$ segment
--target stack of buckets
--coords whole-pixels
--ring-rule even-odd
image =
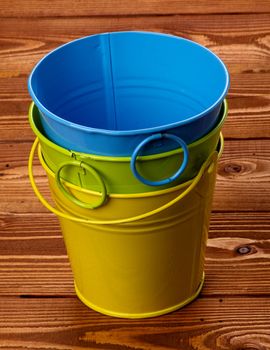
[[[218,159],[222,153],[223,143],[221,128],[227,116],[227,104],[225,98],[229,84],[229,76],[226,68],[220,59],[205,47],[191,41],[175,36],[149,32],[114,32],[85,37],[62,46],[46,55],[34,68],[29,79],[29,89],[33,102],[30,106],[29,115],[30,124],[37,138],[33,145],[29,159],[29,174],[32,186],[37,196],[46,207],[58,216],[74,276],[76,294],[87,306],[104,314],[120,317],[135,318],[151,317],[167,313],[182,307],[198,296],[204,281],[203,263]],[[41,194],[35,182],[32,163],[36,149],[40,161],[47,174],[51,194],[55,204],[51,205]]]

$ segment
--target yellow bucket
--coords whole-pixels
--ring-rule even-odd
[[[204,254],[206,244],[211,206],[215,182],[218,153],[214,152],[203,165],[197,175],[193,180],[172,189],[142,194],[134,201],[134,195],[126,198],[109,198],[106,205],[94,210],[87,210],[79,207],[74,211],[74,203],[69,204],[67,198],[60,192],[55,191],[56,186],[54,181],[50,182],[53,197],[58,209],[51,206],[41,195],[35,183],[32,168],[32,164],[37,141],[31,151],[29,159],[29,174],[31,183],[36,194],[43,204],[50,210],[59,216],[61,227],[74,276],[76,293],[85,304],[96,311],[112,316],[128,318],[142,318],[156,316],[167,313],[182,307],[196,298],[202,288],[204,276],[203,272]],[[93,215],[102,210],[108,211],[107,215],[99,217]],[[87,197],[89,191],[74,188]],[[49,177],[53,175],[43,162]],[[223,146],[222,139],[219,154],[220,156]],[[133,210],[137,205],[141,210]],[[127,208],[131,203],[133,208]],[[124,213],[130,216],[123,217]]]

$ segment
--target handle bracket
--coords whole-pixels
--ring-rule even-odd
[[[107,196],[107,192],[105,184],[102,178],[98,172],[94,168],[87,164],[82,161],[76,160],[75,159],[61,164],[55,173],[55,180],[58,187],[61,191],[70,201],[79,206],[86,209],[94,209],[99,207],[103,205],[106,200]],[[87,171],[92,174],[99,184],[101,189],[101,196],[99,200],[95,203],[87,203],[82,201],[75,197],[69,192],[61,179],[61,174],[62,170],[66,167],[70,167],[71,166],[76,167],[81,169],[85,172]]]

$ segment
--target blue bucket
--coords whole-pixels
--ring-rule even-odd
[[[41,114],[41,122],[47,137],[57,144],[67,149],[82,152],[108,156],[130,156],[139,144],[144,143],[144,154],[154,154],[168,151],[193,142],[207,134],[215,125],[224,99],[229,88],[229,74],[224,64],[216,55],[206,48],[187,39],[165,34],[146,32],[116,32],[94,35],[76,40],[62,46],[48,54],[35,66],[28,80],[29,91]],[[144,142],[145,139],[152,142]]]

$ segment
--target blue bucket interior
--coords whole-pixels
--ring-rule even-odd
[[[228,89],[228,73],[224,65],[217,56],[207,49],[191,41],[170,35],[140,32],[120,32],[95,35],[76,40],[53,51],[42,59],[34,69],[29,80],[29,86],[30,92],[36,104],[43,107],[51,113],[65,120],[88,127],[110,130],[128,130],[145,129],[163,125],[167,125],[195,117],[221,103]]]

